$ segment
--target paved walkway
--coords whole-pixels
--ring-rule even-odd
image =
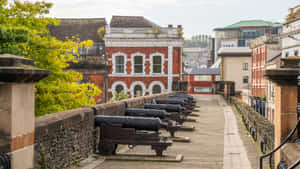
[[[199,117],[192,117],[197,119],[197,123],[184,123],[187,125],[194,125],[197,129],[193,132],[178,132],[176,136],[183,136],[190,137],[192,141],[191,143],[174,143],[165,153],[168,155],[180,154],[184,155],[184,160],[180,163],[152,162],[113,161],[106,161],[97,166],[96,169],[251,169],[246,150],[240,137],[237,125],[239,125],[233,112],[220,96],[214,95],[196,95],[197,103],[201,107],[199,112],[195,112],[201,116]],[[138,147],[133,150],[138,153],[145,152],[156,154],[147,147]]]

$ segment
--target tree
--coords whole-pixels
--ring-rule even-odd
[[[35,111],[37,116],[94,104],[94,97],[99,95],[101,92],[99,88],[93,84],[89,83],[78,84],[82,80],[82,76],[80,73],[65,69],[69,66],[68,61],[74,61],[74,54],[78,56],[77,49],[83,46],[88,48],[94,43],[90,40],[81,42],[78,37],[67,37],[65,42],[60,41],[50,35],[47,26],[51,24],[58,25],[60,20],[44,17],[45,14],[48,14],[52,4],[44,2],[37,2],[33,3],[28,1],[23,3],[16,1],[10,3],[6,0],[0,0],[0,53],[11,53],[35,60],[35,67],[51,70],[51,74],[46,78],[37,83],[36,84],[36,100]]]
[[[114,92],[113,96],[109,101],[109,102],[113,102],[122,100],[130,98],[129,97],[129,95],[124,92],[124,91],[123,89],[120,93]]]

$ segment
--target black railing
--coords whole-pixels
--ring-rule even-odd
[[[11,165],[10,163],[11,159],[10,161],[10,156],[6,154],[0,154],[0,169],[11,169]]]
[[[295,127],[289,134],[282,142],[281,144],[270,152],[261,156],[260,159],[260,169],[263,169],[263,159],[269,156],[271,156],[277,151],[285,144],[290,140],[296,131],[297,129],[297,140],[299,140],[300,136],[300,71],[298,72],[297,81],[297,92],[298,96],[297,97],[297,119],[298,119]],[[290,167],[289,168],[293,167],[293,168],[297,166],[300,162],[296,161],[298,162],[294,164]]]

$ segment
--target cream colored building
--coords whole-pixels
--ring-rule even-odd
[[[224,48],[220,48],[220,49],[217,55],[221,57],[221,80],[226,81],[231,81],[235,82],[235,90],[237,91],[241,91],[242,93],[243,99],[246,103],[247,102],[249,101],[248,96],[250,95],[251,73],[251,49],[248,47],[228,47]]]

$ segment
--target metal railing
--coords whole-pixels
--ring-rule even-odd
[[[11,169],[11,165],[10,163],[11,159],[10,161],[10,156],[6,154],[0,154],[0,169]]]

